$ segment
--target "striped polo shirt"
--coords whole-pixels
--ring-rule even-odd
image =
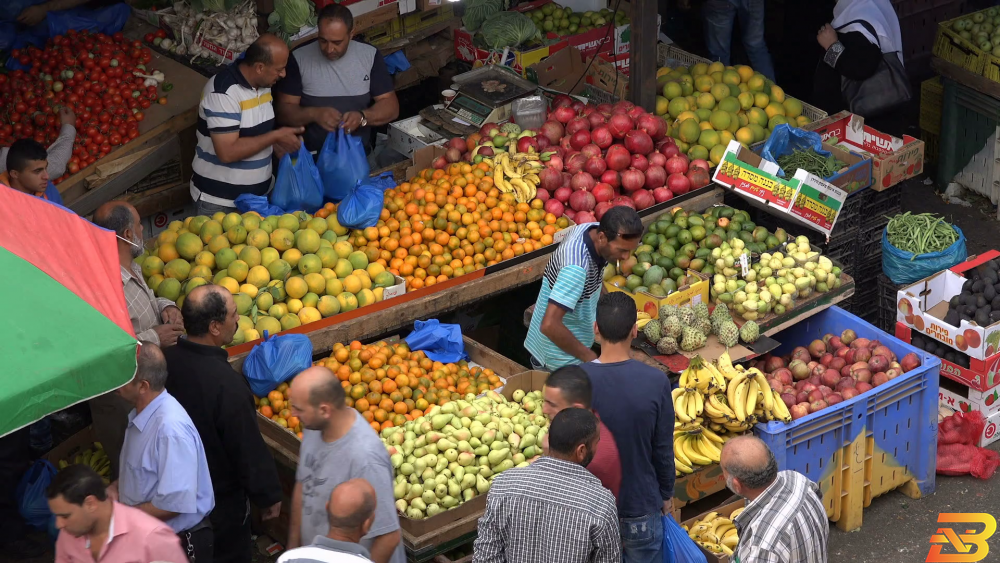
[[[218,158],[211,135],[238,132],[240,137],[251,137],[269,133],[275,128],[275,118],[270,88],[253,88],[240,71],[238,62],[232,64],[210,79],[205,85],[199,106],[196,136],[197,142],[193,164],[191,195],[194,201],[200,200],[218,205],[234,207],[233,200],[245,193],[260,195],[266,194],[271,184],[272,147],[268,146],[253,156],[237,162],[224,163]]]
[[[573,228],[553,254],[543,274],[541,289],[533,313],[526,340],[524,344],[526,349],[550,371],[566,365],[579,364],[580,360],[562,350],[541,333],[541,326],[548,304],[552,303],[566,310],[563,323],[580,342],[589,348],[594,342],[594,325],[598,300],[601,296],[603,260],[597,253],[588,234],[597,227],[599,223],[585,223]]]

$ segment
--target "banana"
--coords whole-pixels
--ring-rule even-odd
[[[724,444],[725,440],[720,436],[708,428],[703,426],[702,431],[702,435],[709,440],[717,444]]]
[[[69,466],[68,462],[67,461],[63,459],[64,460],[59,460],[58,465],[58,467],[60,470],[65,468]]]
[[[727,383],[726,379],[723,375],[717,368],[717,367],[710,362],[706,362],[706,366],[710,373],[712,374],[714,382],[716,388],[721,391],[725,391]]]
[[[735,521],[740,514],[745,510],[745,507],[741,507],[733,511],[730,515],[730,519],[735,522]]]
[[[700,465],[709,465],[713,463],[712,459],[702,454],[696,449],[696,445],[692,437],[685,437],[681,442],[684,447],[684,454],[693,462]]]
[[[771,392],[772,390],[767,382],[765,377],[762,374],[757,376],[757,380],[760,391],[763,398],[763,407],[765,412],[769,413],[773,412],[774,406],[774,397]]]
[[[500,191],[504,191],[503,187],[505,183],[504,178],[504,172],[502,166],[498,165],[494,167],[494,183]]]
[[[681,387],[677,387],[671,391],[672,399],[672,401],[676,401],[677,398],[683,393],[684,393],[684,389]]]
[[[524,180],[529,181],[534,185],[540,184],[540,178],[537,173],[532,172],[524,175],[523,178]]]
[[[708,401],[712,406],[715,409],[721,412],[723,416],[730,418],[735,418],[735,413],[731,407],[723,401],[726,400],[726,395],[720,393],[716,393],[709,396]]]
[[[737,402],[736,395],[741,383],[745,381],[746,375],[744,374],[738,374],[731,379],[727,385],[727,404],[735,411]]]
[[[675,472],[679,474],[690,474],[694,472],[693,468],[689,465],[685,464],[681,461],[675,457]]]
[[[693,397],[688,399],[688,413],[691,418],[694,419],[701,415],[704,409],[703,400],[703,394],[696,392],[692,392]]]
[[[736,371],[732,363],[728,350],[727,350],[721,354],[717,360],[717,365],[720,371],[727,379],[731,380],[736,375]]]
[[[747,385],[746,412],[748,416],[753,413],[754,413],[760,390],[759,386],[759,382],[755,377],[749,380]]]
[[[741,378],[738,383],[734,393],[734,397],[729,401],[736,415],[737,420],[741,422],[745,421],[747,417],[746,407],[747,405],[747,395],[749,384],[748,380],[745,378]]]
[[[707,438],[703,432],[696,441],[701,453],[711,459],[716,463],[720,462],[721,451],[712,441]]]
[[[773,399],[773,410],[771,411],[775,419],[783,421],[787,423],[792,420],[787,406],[781,398],[779,393],[772,389]]]
[[[690,422],[694,419],[687,414],[687,405],[688,397],[686,392],[683,392],[674,399],[674,404],[675,418],[683,422]]]
[[[509,155],[503,154],[500,158],[500,163],[504,174],[508,177],[513,179],[517,179],[521,178],[522,174],[517,171],[512,164],[510,160]]]
[[[710,419],[718,419],[725,420],[725,413],[713,404],[712,399],[715,396],[710,394],[708,399],[704,401],[704,413],[709,416]]]
[[[534,195],[532,191],[524,181],[519,178],[514,178],[510,180],[511,185],[515,187],[515,199],[520,203],[530,201]]]
[[[693,467],[694,464],[690,457],[686,456],[686,451],[683,446],[685,439],[683,436],[678,436],[674,438],[674,453],[675,459],[681,461],[685,466]]]
[[[732,557],[734,554],[733,548],[732,548],[727,545],[723,543],[720,545],[722,552],[723,553],[728,556]]]

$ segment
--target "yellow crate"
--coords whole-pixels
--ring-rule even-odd
[[[955,21],[973,16],[977,11],[954,19],[938,23],[937,34],[932,52],[936,56],[962,67],[974,73],[983,75],[996,81],[1000,81],[1000,70],[997,66],[1000,62],[998,58],[984,52],[970,41],[963,38],[951,27]],[[992,66],[997,69],[993,76],[987,73],[987,59],[992,59]]]
[[[925,130],[921,130],[921,140],[923,140],[925,144],[925,162],[932,163],[936,163],[939,155],[939,134]]]
[[[374,46],[379,47],[400,38],[404,35],[402,21],[402,17],[398,17],[393,19],[366,29],[363,33],[367,41]]]
[[[941,114],[943,99],[943,85],[941,84],[940,77],[934,77],[921,83],[920,111],[919,124],[921,130],[936,134],[940,133]]]
[[[449,3],[438,8],[425,11],[420,11],[408,14],[401,17],[404,34],[412,34],[450,19],[454,16],[454,10],[452,5]]]

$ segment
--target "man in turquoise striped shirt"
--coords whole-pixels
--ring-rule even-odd
[[[574,228],[557,248],[544,272],[542,284],[524,345],[530,354],[533,368],[551,371],[561,367],[594,360],[598,356],[592,350],[597,303],[602,292],[603,268],[608,263],[626,259],[638,246],[643,229],[640,218],[634,209],[617,205],[605,213],[599,223],[585,223]]]

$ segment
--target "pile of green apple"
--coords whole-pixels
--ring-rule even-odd
[[[952,28],[964,39],[971,42],[984,51],[990,53],[994,56],[1000,57],[1000,8],[993,7],[959,19],[952,23]]]
[[[614,13],[606,8],[599,11],[588,11],[581,13],[574,13],[571,7],[564,7],[555,2],[551,2],[533,10],[526,12],[538,29],[544,33],[551,32],[562,36],[582,33],[605,26],[611,22],[613,16],[615,26],[619,27],[629,23],[629,18],[622,12]]]

